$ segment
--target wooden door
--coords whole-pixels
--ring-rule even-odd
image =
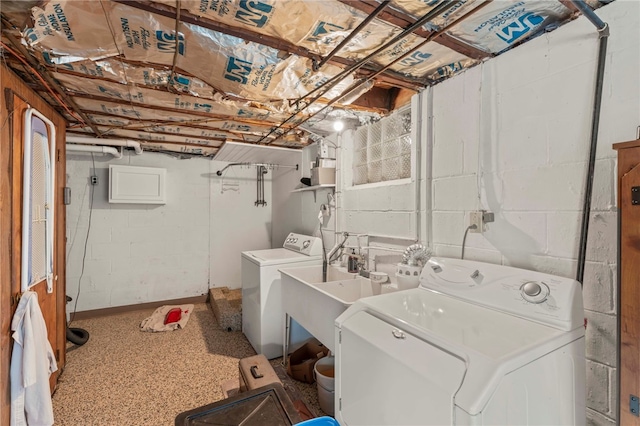
[[[17,76],[0,65],[0,73],[2,85],[0,112],[0,229],[1,233],[0,250],[0,424],[8,424],[10,415],[10,394],[9,373],[12,346],[11,323],[21,291],[22,211],[22,190],[24,155],[23,143],[24,131],[24,119],[28,107],[33,107],[53,122],[56,127],[56,151],[54,157],[50,159],[55,168],[56,173],[54,185],[54,209],[53,292],[48,294],[45,280],[30,288],[37,293],[40,307],[47,325],[48,339],[52,347],[58,363],[58,371],[51,376],[50,385],[52,392],[65,362],[66,327],[65,308],[65,212],[63,200],[63,190],[65,183],[65,154],[64,147],[66,122],[49,105],[26,86]],[[49,142],[54,143],[50,137]]]
[[[619,325],[619,395],[620,403],[619,424],[640,426],[640,420],[638,408],[633,408],[640,396],[640,241],[640,140],[614,145],[618,152],[618,183],[620,226],[620,250]],[[635,397],[635,401],[630,400]]]

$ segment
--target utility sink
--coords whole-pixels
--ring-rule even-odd
[[[322,283],[322,266],[307,266],[303,267],[294,267],[286,269],[288,275],[293,277],[300,281],[311,284],[314,283]],[[357,273],[349,273],[346,269],[341,267],[329,266],[327,269],[327,282],[334,281],[353,279],[359,276]]]
[[[284,312],[294,319],[310,333],[331,350],[335,351],[334,332],[334,325],[335,319],[357,300],[361,298],[380,294],[380,285],[372,284],[370,280],[357,275],[348,273],[336,268],[329,268],[327,275],[330,281],[322,283],[322,266],[317,266],[280,269],[282,280],[282,304]]]

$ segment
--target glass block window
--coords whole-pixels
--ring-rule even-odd
[[[411,110],[407,107],[373,124],[358,129],[355,134],[353,164],[354,175],[353,180],[354,185],[409,178],[411,174]]]

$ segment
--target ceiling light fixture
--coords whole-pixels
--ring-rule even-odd
[[[333,127],[335,131],[339,132],[344,129],[344,123],[341,121],[336,121],[333,123]]]

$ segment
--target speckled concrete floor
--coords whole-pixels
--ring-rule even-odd
[[[173,425],[176,414],[223,399],[221,384],[238,377],[238,360],[256,354],[242,332],[229,332],[219,329],[209,304],[197,304],[185,329],[171,332],[155,333],[140,332],[138,328],[140,321],[152,314],[153,309],[139,311],[99,318],[75,321],[71,326],[83,328],[90,333],[90,340],[81,347],[68,345],[67,364],[53,397],[54,413],[57,425]],[[295,382],[311,409],[320,415],[315,386]]]

